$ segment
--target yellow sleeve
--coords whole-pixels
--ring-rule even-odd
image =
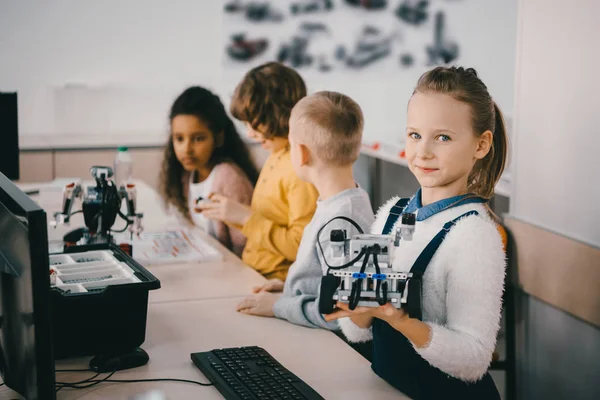
[[[261,241],[261,246],[273,252],[280,254],[288,260],[295,261],[300,242],[305,226],[309,223],[313,216],[316,209],[316,202],[319,195],[313,185],[303,181],[294,176],[290,183],[286,187],[287,192],[286,195],[289,207],[288,214],[288,225],[280,225],[266,218],[257,212],[254,212],[245,224],[243,228],[243,232],[245,236],[256,235],[260,235]]]

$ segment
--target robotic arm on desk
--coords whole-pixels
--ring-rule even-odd
[[[394,254],[403,241],[411,241],[415,227],[415,214],[402,214],[402,224],[393,235],[364,234],[355,222],[345,217],[336,217],[322,227],[321,231],[331,222],[336,219],[343,219],[353,224],[361,233],[348,239],[345,230],[336,229],[330,232],[331,257],[336,265],[330,265],[318,241],[323,258],[328,268],[327,273],[321,280],[319,311],[323,314],[332,314],[336,301],[347,303],[352,311],[358,306],[375,307],[389,303],[398,308],[404,308],[412,318],[421,319],[421,277],[410,272],[400,271],[394,265]]]
[[[122,232],[128,229],[132,235],[141,233],[143,229],[141,222],[144,214],[136,212],[136,202],[137,192],[134,184],[123,182],[118,189],[112,179],[113,173],[112,168],[104,166],[93,166],[89,170],[97,185],[82,188],[81,184],[73,182],[66,185],[63,191],[63,204],[62,211],[55,213],[52,225],[69,224],[71,216],[82,211],[84,216],[85,228],[77,229],[65,235],[64,241],[85,244],[103,243],[112,241],[111,233]],[[126,222],[126,227],[118,232],[112,229],[118,215]],[[82,210],[72,212],[73,205],[78,197],[82,199]],[[127,215],[120,210],[123,198],[126,203]]]

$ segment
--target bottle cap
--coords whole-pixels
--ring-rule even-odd
[[[124,146],[119,146],[118,149],[119,152],[123,152],[128,151],[128,147]]]

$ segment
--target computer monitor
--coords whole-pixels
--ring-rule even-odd
[[[17,93],[0,93],[0,173],[4,174],[9,178],[13,180],[19,179],[20,172],[19,169],[19,154],[18,131],[18,120],[17,97]]]
[[[51,323],[49,263],[46,213],[3,174],[0,172],[0,373],[6,385],[28,399],[55,399],[55,377]]]

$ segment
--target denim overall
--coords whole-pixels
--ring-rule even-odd
[[[482,379],[476,382],[466,382],[450,376],[430,364],[418,354],[405,336],[380,319],[373,319],[373,353],[372,368],[375,373],[402,392],[415,400],[424,399],[456,399],[465,400],[470,399],[485,400],[489,399],[500,400],[498,391],[489,373],[485,374]],[[412,267],[411,272],[423,275],[433,256],[448,232],[457,221],[469,215],[477,215],[477,211],[470,211],[447,223],[425,248],[419,256]],[[428,205],[419,211],[417,220],[422,220],[436,213],[454,206],[486,201],[478,197],[458,196],[456,198],[448,199]],[[417,208],[421,208],[420,191],[409,204],[409,199],[400,199],[391,210],[382,233],[389,234],[398,218],[404,212],[414,212]]]

